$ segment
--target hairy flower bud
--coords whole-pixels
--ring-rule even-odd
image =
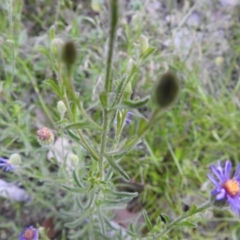
[[[148,38],[146,36],[142,35],[140,37],[140,51],[142,55],[149,47],[149,45]]]
[[[180,89],[179,81],[177,77],[174,73],[170,72],[166,72],[168,73],[163,74],[159,81],[158,81],[155,90],[154,88],[154,93],[153,97],[155,102],[160,108],[164,108],[168,107],[177,99]]]
[[[79,159],[77,155],[73,154],[70,155],[70,160],[73,167],[77,167],[79,163]]]
[[[215,63],[217,66],[221,66],[224,62],[224,58],[222,57],[218,57],[215,59]]]
[[[62,55],[62,51],[64,42],[63,43],[62,39],[58,38],[54,38],[51,42],[50,48],[53,55],[54,56],[58,59],[60,59],[61,55]]]
[[[44,146],[48,146],[52,144],[54,141],[54,136],[53,134],[48,128],[44,127],[40,129],[37,132],[38,140],[40,144]]]
[[[57,105],[57,109],[60,114],[63,115],[64,115],[64,114],[66,111],[66,107],[63,101],[58,101]]]
[[[76,61],[77,57],[77,50],[75,45],[73,41],[68,41],[64,43],[62,51],[62,59],[63,61],[66,65],[68,67],[72,66]]]
[[[11,154],[9,158],[9,162],[11,165],[18,166],[21,164],[21,158],[19,154],[15,153],[13,154]]]

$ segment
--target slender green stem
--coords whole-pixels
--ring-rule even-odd
[[[107,137],[109,129],[109,114],[108,110],[109,104],[109,99],[108,95],[112,90],[112,59],[114,48],[115,37],[116,33],[118,18],[118,0],[109,0],[110,10],[110,34],[109,32],[110,39],[109,37],[108,53],[107,60],[105,78],[105,92],[107,97],[106,102],[106,106],[104,106],[103,113],[103,131],[101,139],[101,143],[99,159],[99,173],[103,180],[104,176],[104,155],[107,143]]]
[[[98,160],[98,154],[96,152],[90,145],[85,138],[82,132],[83,131],[77,130],[77,133],[82,142],[83,145],[88,151],[95,160]],[[72,122],[76,122],[71,110],[67,96],[65,95],[63,100],[68,112],[70,119]]]
[[[105,83],[105,91],[107,92],[111,92],[112,90],[112,57],[113,55],[115,38],[117,25],[118,19],[118,0],[109,0],[110,10],[110,24],[111,22],[110,31],[110,35],[108,47],[108,51],[106,68]]]
[[[104,128],[103,133],[101,139],[101,145],[99,159],[99,170],[100,176],[104,177],[104,169],[103,164],[104,166],[103,156],[105,152],[107,141],[107,134],[109,129],[108,118],[108,113],[106,109],[104,109],[103,112],[103,130]]]
[[[83,145],[90,154],[95,160],[98,160],[98,155],[96,152],[88,142],[84,136],[81,130],[78,130],[76,131]],[[72,86],[71,71],[69,70],[67,71],[67,75],[65,81],[65,82],[68,92],[71,96],[73,98],[74,102],[78,102],[76,99],[76,97],[73,85]],[[70,119],[73,123],[76,122],[75,116],[73,115],[66,92],[65,91],[64,95],[63,99],[62,99],[67,109],[68,114]],[[62,65],[59,63],[57,66],[57,70],[56,72],[58,80],[59,88],[62,89],[63,80],[62,75]]]
[[[88,116],[88,115],[84,109],[81,103],[77,97],[75,93],[75,90],[73,84],[72,85],[71,73],[72,72],[68,71],[67,80],[68,80],[66,86],[67,84],[68,90],[73,99],[74,103],[76,103],[78,108],[85,119],[87,119],[89,123],[93,124],[98,130],[102,131],[102,127],[101,127],[96,123],[92,120],[92,118]],[[62,76],[61,78],[62,71],[62,67],[61,63],[58,63],[57,65],[57,69],[56,73],[58,80],[58,84],[61,89],[62,83]]]
[[[180,216],[169,224],[167,225],[165,229],[155,236],[154,237],[155,239],[159,237],[161,237],[171,230],[174,227],[183,220],[196,214],[205,210],[211,206],[211,202],[209,201],[205,203],[196,209],[193,213],[190,211]]]
[[[114,142],[112,147],[112,151],[114,151],[117,147],[118,144],[120,140],[121,134],[125,125],[125,123],[127,115],[127,111],[125,111],[123,115],[123,120],[119,123],[117,123],[116,132],[114,139]]]
[[[127,87],[129,83],[130,82],[131,82],[135,74],[137,69],[139,68],[137,67],[141,64],[139,63],[135,64],[137,65],[132,66],[132,68],[129,75],[128,76],[123,85],[121,90],[117,96],[112,106],[114,106],[120,103]]]
[[[78,108],[85,119],[87,119],[89,123],[93,124],[98,130],[102,131],[103,129],[102,127],[97,124],[97,123],[93,121],[89,115],[87,114],[80,101],[76,100],[76,101]]]
[[[140,65],[140,62],[137,62],[137,64],[133,66],[132,67],[128,76],[121,87],[121,88],[118,95],[117,95],[115,100],[113,104],[112,103],[112,107],[115,106],[121,102],[127,87],[130,82],[131,82],[135,75],[136,71],[137,70],[139,65]],[[116,111],[112,112],[110,117],[111,121],[110,120],[111,124],[114,120],[114,116],[115,118]]]
[[[58,85],[61,90],[62,87],[62,68],[63,70],[61,62],[57,60],[56,66],[57,68],[55,72],[57,77]]]
[[[7,0],[8,12],[9,26],[10,38],[12,39],[8,39],[8,42],[12,45],[11,50],[11,58],[12,70],[11,77],[10,88],[14,79],[15,73],[15,67],[16,63],[15,58],[15,44],[16,46],[14,35],[14,30],[13,13],[13,0]]]

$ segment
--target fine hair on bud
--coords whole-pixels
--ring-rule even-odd
[[[57,109],[60,114],[64,114],[66,111],[67,110],[65,105],[63,101],[58,101],[57,105]]]
[[[9,158],[9,162],[13,165],[17,166],[20,165],[21,161],[21,156],[19,154],[15,153],[13,155],[12,153],[10,157]]]
[[[58,38],[54,38],[51,42],[50,49],[53,55],[54,56],[58,59],[60,59],[61,58],[63,45],[64,43],[62,39]]]
[[[63,61],[67,66],[68,67],[72,66],[76,61],[77,57],[77,50],[74,42],[70,40],[70,41],[65,42],[63,46],[62,53],[62,59]]]
[[[180,90],[180,86],[179,81],[177,77],[174,73],[169,71],[161,76],[161,77],[157,83],[157,84],[154,91],[154,100],[157,105],[161,108],[166,108],[170,106],[177,98]]]

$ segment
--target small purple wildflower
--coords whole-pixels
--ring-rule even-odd
[[[215,196],[215,201],[218,202],[224,202],[229,204],[234,213],[240,216],[240,165],[239,163],[234,174],[232,178],[231,175],[232,163],[228,160],[225,164],[224,168],[222,167],[220,162],[219,161],[217,166],[211,166],[210,168],[212,172],[215,176],[208,174],[208,177],[210,180],[215,186],[211,193],[214,198]]]
[[[16,166],[15,166],[11,163],[9,159],[1,158],[0,159],[0,168],[5,168],[4,171],[8,172],[6,171],[13,170],[11,171],[15,170]]]
[[[38,240],[39,238],[39,234],[38,229],[35,228],[31,226],[29,227],[24,229],[19,238],[19,240]]]
[[[131,123],[132,122],[131,115],[132,117],[132,113],[133,112],[129,111],[126,116],[125,123],[127,125]]]

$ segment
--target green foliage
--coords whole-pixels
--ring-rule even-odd
[[[143,2],[136,0],[130,1],[129,12],[131,19],[128,23],[123,13],[117,9],[117,1],[109,1],[111,7],[106,7],[105,1],[82,1],[79,8],[74,1],[59,1],[53,8],[53,1],[47,0],[41,1],[31,0],[28,5],[19,0],[15,0],[10,9],[11,0],[0,2],[0,114],[1,142],[0,157],[8,157],[14,153],[19,153],[22,159],[20,172],[6,173],[0,169],[0,177],[8,182],[21,184],[33,198],[32,202],[16,203],[2,199],[0,208],[11,205],[0,217],[0,239],[3,232],[7,232],[7,239],[16,239],[24,227],[31,224],[40,225],[45,218],[53,217],[56,229],[62,229],[61,239],[107,239],[108,233],[112,231],[116,239],[122,234],[113,225],[113,214],[112,209],[123,208],[133,199],[138,199],[142,204],[145,225],[131,224],[125,233],[134,239],[155,238],[162,233],[166,234],[160,239],[213,239],[227,232],[236,240],[239,235],[239,221],[231,216],[231,225],[227,213],[213,215],[212,219],[200,218],[203,208],[194,205],[190,207],[194,202],[198,205],[209,198],[209,189],[205,187],[207,167],[217,160],[232,159],[236,164],[240,157],[239,142],[240,134],[238,130],[240,124],[239,103],[239,92],[240,80],[238,76],[239,56],[239,23],[235,22],[232,31],[234,35],[231,41],[231,51],[226,59],[228,66],[222,70],[213,68],[206,76],[201,66],[194,62],[189,65],[187,57],[183,59],[171,46],[166,49],[160,47],[165,37],[163,31],[169,32],[169,26],[159,27],[158,20],[148,19],[148,14]],[[159,111],[149,99],[155,81],[167,70],[178,73],[182,88],[179,100],[169,111]],[[60,155],[54,151],[55,146],[43,148],[37,143],[36,130],[43,125],[49,127],[60,142]],[[66,48],[62,59],[57,57],[51,49],[51,43],[56,37],[61,40],[72,39],[70,53]],[[140,183],[144,186],[142,191],[122,189],[120,179],[126,179],[128,188],[132,183]],[[69,162],[68,156],[72,152],[79,157],[79,164],[73,167]],[[62,101],[66,107],[66,112],[60,117],[56,105],[57,101]],[[125,125],[127,114],[130,109],[133,113],[131,124]],[[208,43],[203,44],[203,55],[208,57]],[[105,46],[107,42],[107,64],[105,58]],[[64,145],[65,140],[74,142],[69,145]],[[106,33],[111,25],[109,37]],[[67,70],[69,64],[74,69]],[[184,206],[191,209],[184,210]],[[192,231],[198,226],[198,230]]]

